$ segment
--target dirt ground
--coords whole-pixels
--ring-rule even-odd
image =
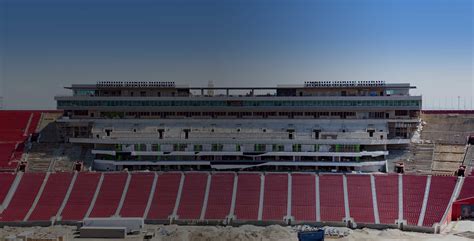
[[[146,225],[143,233],[134,235],[130,235],[125,239],[105,239],[108,241],[134,241],[143,240],[143,236],[145,232],[151,232],[155,234],[152,241],[262,241],[297,241],[297,231],[298,227],[284,227],[276,225],[264,227],[260,227],[249,225],[245,225],[238,227],[204,226],[153,225]],[[406,232],[395,229],[380,230],[364,229],[350,230],[346,228],[341,228],[325,227],[326,231],[334,236],[326,236],[326,240],[355,241],[395,241],[464,241],[473,240],[474,234],[474,221],[463,221],[459,222],[453,222],[440,234],[430,234],[411,232]],[[99,239],[83,239],[79,238],[75,227],[71,226],[54,226],[50,227],[5,227],[0,230],[0,237],[3,241],[6,237],[23,233],[28,232],[30,237],[46,237],[63,236],[65,241],[73,240],[92,241],[101,240]],[[471,238],[463,237],[472,234]]]

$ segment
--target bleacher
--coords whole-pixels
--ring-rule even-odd
[[[0,215],[0,223],[21,222],[54,222],[81,221],[89,212],[89,217],[109,217],[117,215],[124,217],[146,217],[147,222],[205,222],[234,222],[238,223],[253,222],[265,224],[278,222],[307,223],[339,223],[346,226],[345,220],[351,220],[356,224],[374,224],[397,225],[400,205],[404,208],[400,218],[406,221],[406,227],[433,228],[434,224],[440,223],[449,206],[453,191],[460,187],[463,179],[453,177],[431,176],[393,175],[379,174],[375,175],[361,174],[333,174],[293,173],[289,177],[288,173],[229,173],[187,172],[180,173],[126,172],[117,173],[25,173],[17,185],[12,185],[16,176],[4,173],[0,175],[0,199],[4,200],[6,196],[12,196],[11,200]],[[472,195],[473,177],[465,179],[460,198]],[[399,178],[401,178],[402,189],[399,190]],[[376,182],[373,190],[371,178]],[[373,205],[375,194],[377,205]],[[399,200],[400,191],[404,198]],[[431,187],[426,188],[427,180]],[[235,176],[237,183],[234,187]]]
[[[263,215],[261,219],[271,221],[279,221],[283,220],[283,217],[287,216],[287,210],[288,188],[288,174],[268,174],[265,178],[264,192],[264,196]]]
[[[208,175],[205,173],[188,173],[185,177],[183,188],[177,214],[177,218],[181,220],[196,220],[200,218],[201,213],[205,195],[205,191],[207,182]]]
[[[29,211],[33,203],[42,184],[45,177],[45,173],[25,173],[21,179],[18,187],[15,192],[11,201],[7,208],[0,215],[0,221],[14,221],[21,222]]]
[[[28,221],[49,221],[53,217],[55,217],[63,201],[73,176],[73,173],[57,173],[53,175],[50,175],[47,181],[46,185],[38,202],[31,215],[28,219]]]
[[[154,173],[133,173],[131,175],[131,179],[124,202],[120,212],[120,217],[143,217],[148,201],[148,200],[155,176]]]
[[[462,199],[473,197],[474,197],[474,176],[468,176],[470,177],[466,177],[464,181],[463,188],[462,188],[458,198],[459,200]]]
[[[376,192],[378,208],[380,223],[385,224],[393,224],[398,218],[398,191],[398,179],[399,179],[398,175],[375,175],[375,180]]]
[[[435,223],[440,221],[451,198],[453,192],[457,181],[457,177],[447,176],[432,176],[431,181],[430,190],[427,203],[426,210],[424,218],[423,226],[431,226]]]
[[[78,220],[82,220],[85,216],[89,208],[101,176],[101,173],[79,173],[75,182],[71,193],[63,210],[59,215],[61,218],[61,220],[67,221]]]
[[[350,216],[353,218],[356,223],[375,223],[374,212],[372,194],[370,176],[368,175],[347,175],[348,195],[350,212]]]
[[[316,209],[315,205],[316,201],[315,177],[314,175],[300,174],[292,174],[292,215],[295,220],[307,221],[316,220]]]
[[[92,211],[88,217],[110,217],[114,215],[119,205],[120,200],[124,191],[125,184],[128,177],[127,173],[104,173],[104,178]]]
[[[254,174],[246,173],[238,175],[238,183],[237,190],[235,211],[234,215],[237,220],[258,220],[259,202],[260,194],[261,190],[260,185],[260,181],[261,179],[260,174]]]
[[[152,220],[164,220],[168,219],[170,215],[172,215],[175,205],[179,189],[181,177],[181,173],[164,173],[166,174],[159,175],[155,192],[153,195],[153,197],[149,212],[148,211],[147,219]]]
[[[408,175],[403,177],[403,213],[404,217],[409,225],[417,225],[420,215],[420,211],[422,208],[425,190],[427,176]]]
[[[35,132],[39,121],[41,117],[41,111],[2,111],[0,113],[0,171],[12,171],[16,169],[19,161],[23,152],[24,142],[28,140],[29,135]]]
[[[329,174],[327,175],[320,175],[319,180],[319,184],[320,194],[325,194],[320,196],[320,207],[321,219],[322,221],[337,222],[342,222],[345,217],[344,195],[343,184],[343,180],[342,175]]]
[[[16,175],[13,173],[0,173],[0,204],[1,206],[5,199],[5,198],[7,195],[9,190],[15,179]]]
[[[206,220],[224,220],[228,215],[230,211],[232,199],[233,190],[234,182],[234,174],[230,173],[217,173],[212,176],[211,183],[205,217]]]

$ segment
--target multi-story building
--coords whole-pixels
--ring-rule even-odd
[[[73,85],[67,88],[73,91],[73,96],[56,96],[57,107],[64,111],[64,117],[59,120],[61,134],[65,141],[85,145],[90,145],[95,156],[94,167],[99,170],[144,169],[166,170],[173,169],[230,169],[352,171],[385,171],[386,159],[391,150],[407,146],[418,124],[421,107],[421,96],[411,96],[409,90],[416,87],[407,84],[391,84],[380,81],[322,81],[306,82],[301,85],[281,85],[274,87],[196,87],[177,85],[173,82],[101,81],[94,85]]]

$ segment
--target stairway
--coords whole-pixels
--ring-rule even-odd
[[[420,143],[414,143],[410,148],[410,152],[409,159],[405,161],[405,173],[429,174],[431,173],[431,169],[434,150],[435,147],[434,144],[428,143],[430,144]]]

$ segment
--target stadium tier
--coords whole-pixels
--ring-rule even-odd
[[[0,223],[25,222],[39,223],[80,221],[85,217],[146,217],[146,222],[155,223],[177,222],[184,223],[212,222],[217,223],[239,223],[252,222],[265,224],[272,223],[288,224],[307,223],[321,223],[364,226],[388,225],[393,228],[400,224],[413,227],[432,228],[445,221],[456,190],[461,190],[462,178],[433,176],[389,175],[349,174],[329,174],[319,175],[304,173],[230,173],[187,172],[179,173],[133,172],[120,173],[76,173],[18,174],[12,178],[12,174],[0,173],[1,187],[7,187],[8,191],[2,190],[3,196],[12,196],[8,202],[4,199],[2,206],[5,210],[0,213]]]
[[[192,87],[171,82],[143,81],[100,81],[96,84],[76,84],[65,88],[71,90],[72,96],[55,96],[58,110],[64,111],[57,123],[61,139],[72,144],[91,146],[93,157],[91,161],[94,170],[102,171],[141,170],[165,171],[200,170],[254,171],[303,170],[330,172],[334,171],[385,172],[391,150],[399,150],[407,147],[418,126],[421,107],[421,96],[410,96],[410,90],[416,88],[408,83],[386,83],[382,81],[312,81],[297,85],[281,85],[270,87]],[[273,215],[264,211],[263,216]]]

